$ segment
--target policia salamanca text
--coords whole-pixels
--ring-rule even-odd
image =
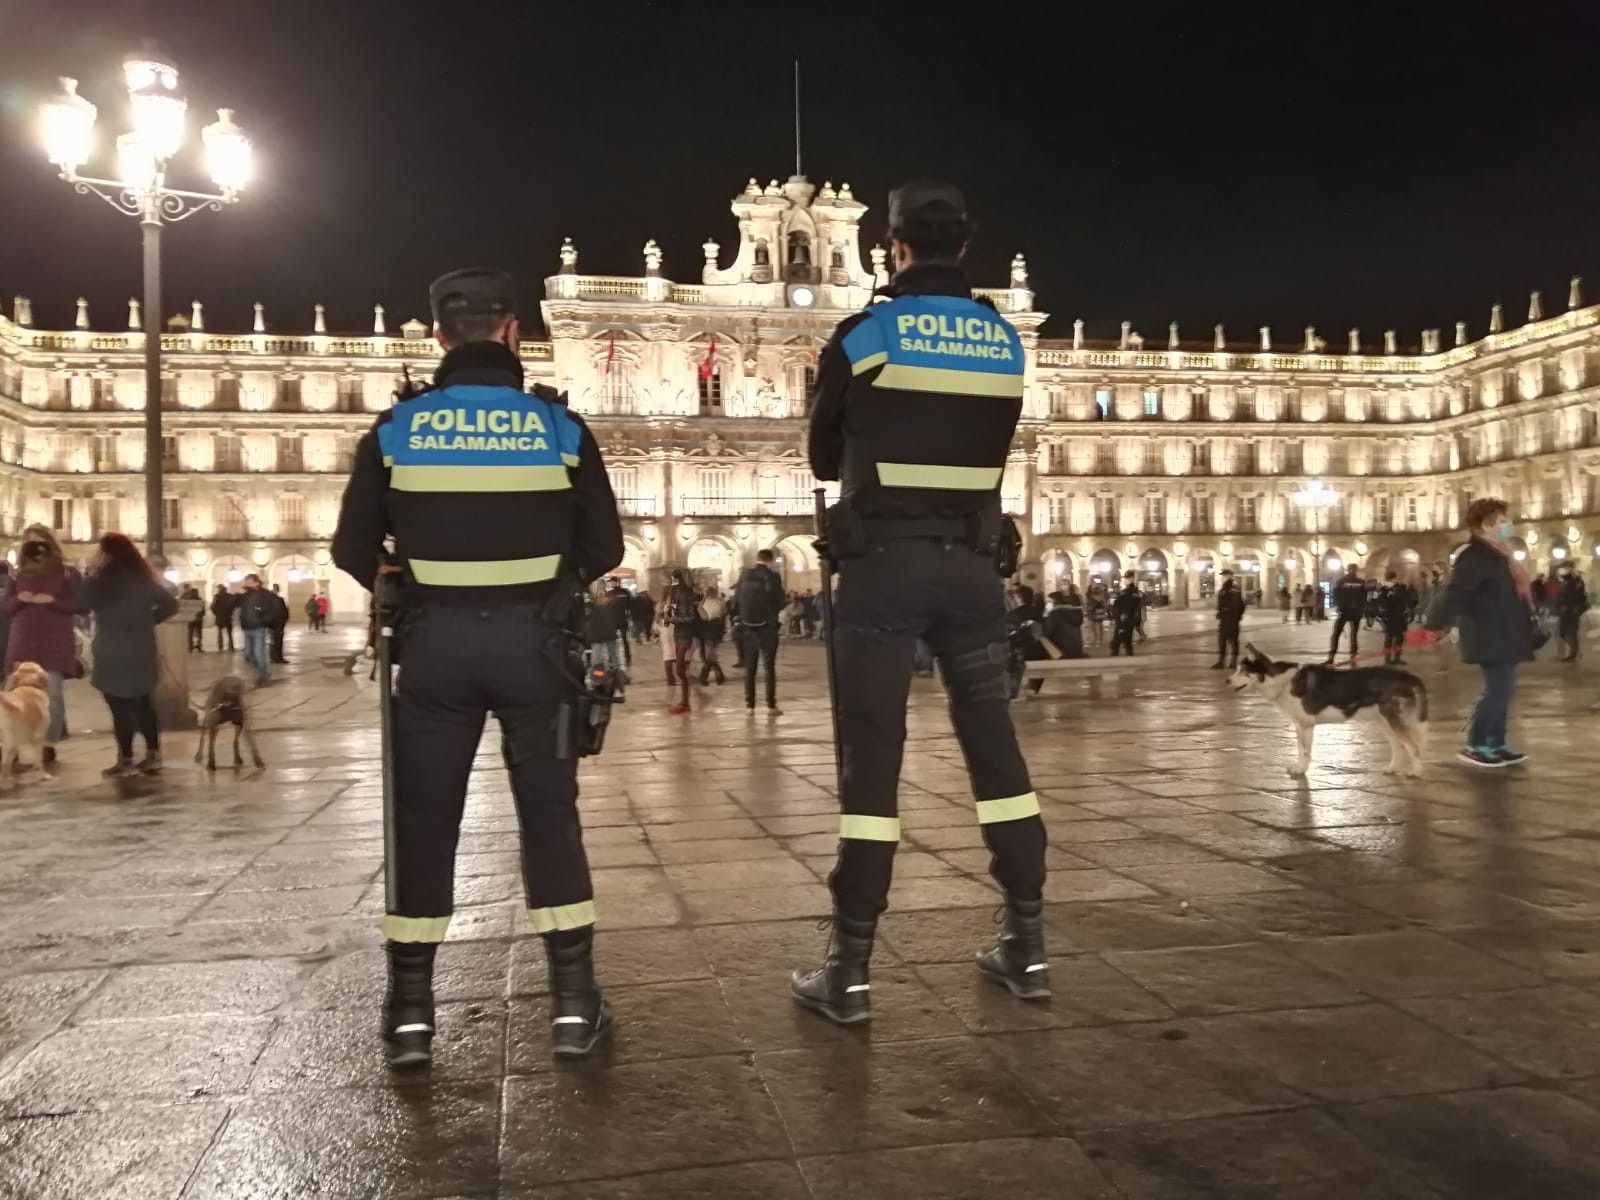
[[[1011,361],[1014,355],[1006,327],[989,322],[979,317],[965,317],[923,313],[899,315],[895,328],[900,337],[899,348],[904,351],[964,357],[979,357],[1002,361]],[[909,336],[913,331],[921,336]]]
[[[534,437],[525,435],[546,433],[546,427],[536,411],[447,409],[417,411],[411,418],[408,446],[413,450],[434,450],[527,451],[548,449],[548,443],[543,436]],[[417,433],[424,428],[455,435],[449,437]]]

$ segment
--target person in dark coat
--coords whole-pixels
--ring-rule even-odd
[[[178,603],[126,536],[113,532],[102,537],[96,568],[82,586],[83,607],[94,616],[92,685],[103,695],[111,712],[117,747],[117,761],[102,773],[108,778],[161,770],[159,730],[152,696],[158,682],[159,660],[154,627],[178,611]],[[143,737],[146,754],[136,767],[132,761],[135,731]]]
[[[1134,634],[1142,620],[1144,605],[1143,597],[1135,580],[1129,580],[1110,606],[1113,631],[1111,647],[1111,656],[1115,657],[1124,649],[1130,658],[1133,654]]]
[[[236,606],[244,642],[244,655],[247,663],[255,669],[257,686],[266,686],[270,681],[270,666],[269,641],[272,623],[277,614],[277,605],[272,593],[262,587],[259,575],[252,573],[244,578],[244,591],[237,597]]]
[[[677,569],[672,572],[671,583],[663,599],[663,611],[667,628],[670,628],[674,646],[674,677],[680,690],[679,700],[669,706],[668,711],[676,715],[690,712],[690,700],[688,668],[700,620],[699,611],[700,598],[684,570]]]
[[[650,641],[653,635],[655,616],[655,603],[650,594],[642,588],[630,599],[630,624],[637,640],[642,643]]]
[[[210,605],[216,628],[216,642],[218,652],[224,650],[224,637],[226,637],[226,649],[231,652],[235,650],[234,627],[234,616],[238,599],[230,593],[225,585],[218,584]]]
[[[728,605],[717,589],[709,588],[701,601],[699,611],[701,619],[697,631],[697,639],[700,646],[702,665],[698,678],[701,686],[707,686],[713,673],[719,686],[725,683],[726,675],[719,658],[719,649],[727,635]]]
[[[1231,570],[1224,570],[1220,576],[1221,585],[1217,594],[1216,617],[1218,624],[1218,659],[1213,665],[1213,669],[1235,668],[1238,664],[1240,631],[1246,606],[1242,592],[1237,587]]]
[[[33,662],[47,672],[50,715],[43,757],[46,764],[56,761],[56,744],[68,735],[63,681],[80,676],[82,668],[76,650],[74,617],[80,611],[78,593],[82,583],[79,572],[65,565],[63,554],[52,530],[36,523],[24,530],[20,561],[7,586],[0,608],[9,622],[4,670],[7,677],[18,663]]]
[[[1385,573],[1385,583],[1378,595],[1377,608],[1384,632],[1384,665],[1403,665],[1402,649],[1415,601],[1415,594],[1409,586],[1401,582],[1393,569]]]
[[[1470,503],[1466,516],[1472,538],[1457,557],[1447,586],[1427,617],[1426,628],[1437,633],[1454,626],[1459,630],[1461,661],[1479,665],[1485,685],[1467,729],[1467,744],[1457,753],[1458,760],[1478,768],[1499,768],[1522,763],[1527,757],[1507,746],[1507,726],[1518,664],[1534,659],[1531,579],[1516,559],[1509,541],[1515,533],[1505,501],[1484,497]]]
[[[287,660],[283,653],[285,631],[289,620],[290,614],[287,602],[283,599],[279,585],[273,584],[270,592],[265,594],[272,606],[272,614],[268,625],[270,657],[273,663],[284,664]]]
[[[1358,654],[1358,634],[1367,604],[1367,587],[1360,577],[1358,565],[1352,564],[1348,567],[1346,576],[1333,589],[1333,600],[1337,613],[1326,664],[1332,665],[1337,654],[1344,629],[1348,627],[1350,631],[1350,655],[1352,659]]]
[[[589,646],[591,664],[595,666],[622,667],[616,644],[621,632],[621,619],[618,606],[611,602],[606,592],[600,591],[593,599],[586,617],[585,636]]]
[[[1069,583],[1066,590],[1052,592],[1049,597],[1052,606],[1045,616],[1043,623],[1043,636],[1057,648],[1064,659],[1077,659],[1086,657],[1083,640],[1083,626],[1085,618],[1084,602],[1075,585]]]
[[[604,602],[613,608],[618,629],[618,633],[624,665],[631,666],[630,626],[631,620],[631,604],[629,594],[618,579],[611,578],[606,581]]]
[[[1588,610],[1589,602],[1585,584],[1570,561],[1561,565],[1558,579],[1560,590],[1555,601],[1559,636],[1566,645],[1567,652],[1560,661],[1564,663],[1573,663],[1580,655],[1580,625],[1583,614]]]

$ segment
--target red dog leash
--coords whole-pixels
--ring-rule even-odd
[[[1444,638],[1442,633],[1421,629],[1411,629],[1405,633],[1400,649],[1407,650],[1435,649]],[[1353,655],[1343,663],[1334,665],[1341,669],[1353,667],[1363,662],[1379,658],[1387,658],[1388,654],[1393,652],[1393,648]]]

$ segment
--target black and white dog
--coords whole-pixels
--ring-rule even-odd
[[[1316,725],[1348,722],[1363,710],[1377,710],[1392,754],[1384,772],[1419,776],[1427,737],[1428,699],[1424,682],[1413,673],[1392,667],[1340,669],[1321,665],[1274,661],[1247,643],[1238,667],[1228,681],[1235,690],[1254,690],[1281,708],[1294,724],[1299,744],[1298,762],[1288,773],[1298,779],[1308,772]]]

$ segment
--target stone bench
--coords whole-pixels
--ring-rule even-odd
[[[1101,682],[1105,679],[1119,680],[1125,674],[1145,665],[1147,660],[1126,656],[1102,657],[1031,660],[1024,663],[1022,684],[1019,696],[1025,700],[1032,698],[1035,694],[1030,686],[1031,681],[1060,677],[1082,678],[1090,682],[1090,695],[1099,695]]]

